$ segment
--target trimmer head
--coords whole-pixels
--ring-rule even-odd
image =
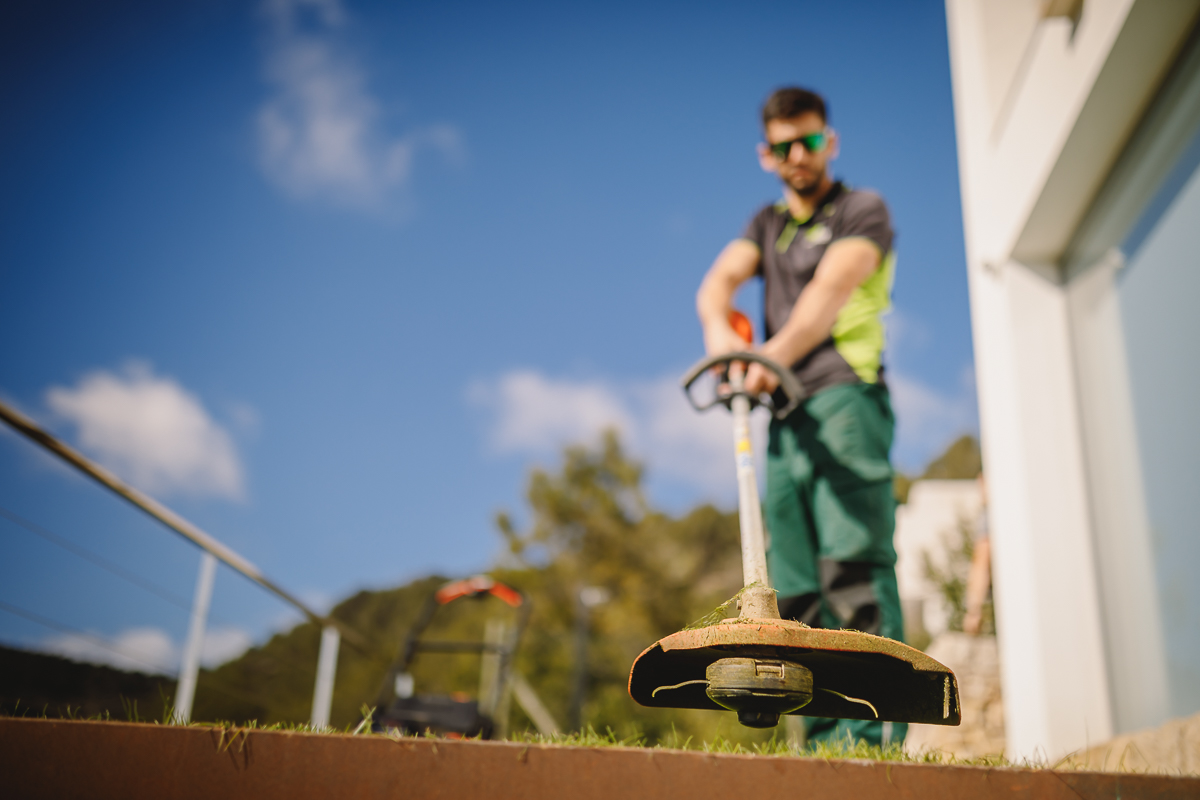
[[[633,699],[644,706],[737,711],[740,723],[752,727],[773,727],[781,714],[952,725],[960,724],[959,691],[953,671],[916,649],[887,638],[852,631],[815,629],[790,620],[737,618],[701,628],[677,632],[652,645],[634,661],[628,689]]]
[[[737,712],[740,723],[748,727],[773,727],[778,724],[780,714],[794,712],[811,702],[813,693],[812,673],[806,667],[787,660],[743,657],[739,658],[721,658],[706,668],[707,696],[721,707]]]

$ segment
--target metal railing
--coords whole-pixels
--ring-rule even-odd
[[[370,651],[368,643],[361,635],[338,620],[317,612],[263,574],[259,568],[212,536],[157,501],[125,483],[54,436],[12,407],[0,400],[0,419],[21,434],[113,492],[200,548],[202,555],[191,610],[190,622],[182,657],[173,711],[175,721],[185,723],[190,720],[217,564],[221,561],[300,611],[308,619],[322,626],[322,632],[310,724],[316,728],[326,728],[329,722],[338,652],[341,639],[366,652]]]

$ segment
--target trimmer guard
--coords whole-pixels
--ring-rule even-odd
[[[707,696],[702,682],[652,693],[657,688],[705,678],[707,666],[720,659],[733,657],[774,658],[797,662],[812,671],[814,692],[811,702],[791,714],[850,719],[876,719],[869,708],[860,703],[848,702],[830,691],[870,702],[884,721],[958,725],[961,718],[958,686],[953,671],[916,649],[890,639],[860,632],[811,628],[794,621],[777,619],[755,620],[738,619],[673,634],[652,645],[636,659],[630,672],[629,693],[642,706],[724,710]]]

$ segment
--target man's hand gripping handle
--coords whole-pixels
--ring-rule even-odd
[[[783,419],[793,411],[804,398],[804,389],[795,374],[772,360],[753,352],[743,351],[708,357],[695,364],[682,378],[681,383],[691,405],[698,411],[704,411],[719,404],[727,407],[735,396],[746,396],[752,406],[762,405],[772,412],[776,418]],[[771,399],[752,396],[743,391],[734,390],[726,383],[719,384],[712,400],[701,405],[691,392],[692,385],[708,370],[720,366],[727,367],[735,362],[748,362],[760,364],[774,373],[779,380],[779,385],[788,402],[783,406],[777,409]]]

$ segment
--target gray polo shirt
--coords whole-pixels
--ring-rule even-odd
[[[859,382],[874,383],[879,380],[884,336],[881,316],[890,306],[890,291],[894,268],[893,233],[888,210],[882,198],[875,192],[851,189],[839,182],[832,187],[808,220],[795,220],[784,201],[763,207],[749,222],[742,237],[758,246],[761,256],[758,271],[764,282],[764,328],[767,339],[779,331],[787,320],[801,292],[809,284],[829,244],[840,239],[859,237],[874,243],[881,253],[881,263],[876,272],[857,288],[841,312],[829,338],[791,366],[809,394],[834,385]]]

